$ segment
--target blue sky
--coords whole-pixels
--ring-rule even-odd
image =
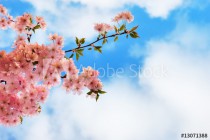
[[[16,16],[28,11],[34,15],[44,16],[49,26],[45,32],[41,31],[34,36],[33,41],[37,40],[41,43],[48,43],[47,38],[49,33],[58,33],[64,36],[65,40],[65,48],[74,47],[74,36],[86,37],[88,41],[94,40],[96,33],[92,28],[94,23],[99,22],[106,22],[110,23],[112,17],[120,11],[129,10],[134,14],[135,20],[130,26],[140,25],[138,31],[142,38],[136,40],[130,39],[126,40],[122,35],[118,42],[114,43],[110,40],[108,44],[104,46],[103,54],[93,53],[88,52],[76,63],[79,68],[80,65],[89,66],[94,66],[97,69],[105,68],[105,76],[101,77],[105,88],[108,94],[101,97],[98,103],[83,96],[77,96],[69,94],[65,94],[65,91],[59,87],[53,88],[47,102],[42,106],[43,110],[41,114],[35,117],[25,118],[22,125],[12,128],[0,126],[0,140],[55,140],[59,139],[66,140],[158,140],[181,140],[180,133],[206,133],[210,132],[210,113],[209,108],[210,92],[210,67],[209,63],[210,59],[210,16],[208,13],[210,9],[210,0],[199,1],[191,0],[125,0],[120,1],[118,0],[96,1],[92,0],[50,0],[46,1],[38,0],[34,1],[26,0],[0,0],[0,3],[8,8],[11,15]],[[16,35],[11,31],[0,31],[0,39],[1,43],[0,48],[10,51],[10,47]],[[112,75],[114,69],[115,73],[120,68],[124,73]],[[100,74],[104,74],[102,70]]]

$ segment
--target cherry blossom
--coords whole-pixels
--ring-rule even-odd
[[[7,14],[7,10],[4,6],[0,4],[0,12],[1,14],[6,15]]]
[[[133,15],[128,11],[124,12],[122,12],[115,16],[113,20],[115,22],[121,22],[119,21],[124,20],[128,22],[129,23],[133,21],[134,19]]]
[[[96,25],[95,23],[94,29],[100,33],[108,32],[109,31],[113,29],[114,28],[110,25],[105,23],[97,23]]]
[[[52,87],[61,85],[67,92],[71,92],[80,95],[86,87],[89,91],[86,96],[97,99],[98,100],[100,94],[104,94],[102,83],[98,77],[99,76],[99,72],[90,67],[85,68],[81,71],[77,68],[72,57],[76,54],[76,59],[78,60],[80,56],[83,56],[83,52],[85,48],[89,47],[88,50],[94,50],[102,53],[101,46],[95,46],[94,44],[101,40],[106,43],[108,37],[118,37],[119,33],[122,29],[119,29],[115,26],[104,23],[95,24],[94,29],[99,32],[99,36],[95,42],[82,46],[85,42],[85,38],[80,39],[76,37],[77,48],[66,51],[62,50],[64,46],[64,41],[63,37],[57,34],[50,34],[49,36],[50,44],[45,44],[31,43],[30,40],[34,32],[39,29],[45,29],[47,25],[43,17],[37,16],[34,18],[30,13],[25,13],[21,16],[14,18],[7,13],[7,9],[0,4],[0,29],[4,30],[9,28],[17,32],[17,37],[12,46],[13,50],[7,53],[6,51],[0,49],[0,124],[8,126],[13,126],[22,123],[23,117],[35,115],[41,112],[41,106],[46,100],[50,93]],[[130,12],[124,12],[114,17],[115,21],[124,20],[130,22],[134,19]],[[137,38],[138,34],[134,31],[138,28],[134,27],[129,32],[132,38]],[[108,36],[106,36],[107,32],[115,28],[116,34]],[[119,35],[128,34],[126,29]],[[67,57],[69,52],[73,54],[69,57]],[[61,74],[65,73],[65,75]]]

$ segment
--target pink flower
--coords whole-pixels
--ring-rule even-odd
[[[69,92],[73,89],[74,83],[74,79],[72,78],[65,78],[63,82],[63,86],[65,90],[66,89],[67,92]]]
[[[43,21],[39,23],[42,29],[45,29],[47,25],[45,21]]]
[[[7,25],[7,20],[4,18],[0,18],[0,28],[2,29],[6,29],[8,24]]]
[[[65,57],[62,61],[63,65],[63,68],[67,75],[67,78],[74,77],[78,74],[78,70],[75,65],[72,59],[65,59]]]
[[[43,22],[44,21],[43,17],[36,16],[36,22],[39,23]]]
[[[103,30],[108,31],[113,30],[113,27],[112,26],[108,24],[104,24],[104,28],[106,28]]]
[[[13,21],[13,17],[12,16],[8,16],[7,19],[7,24],[8,26],[12,26],[14,22]]]
[[[25,44],[25,38],[26,37],[22,36],[19,35],[15,41],[14,44],[14,46],[18,46],[22,44]]]
[[[63,37],[59,36],[58,36],[55,41],[55,45],[59,47],[63,46],[64,42]]]
[[[45,102],[49,94],[49,90],[54,86],[62,84],[62,85],[68,92],[72,91],[77,94],[81,94],[83,89],[86,88],[96,92],[102,89],[102,84],[98,78],[99,72],[95,70],[90,67],[86,68],[80,73],[75,64],[74,63],[73,59],[68,59],[64,58],[65,53],[62,49],[64,42],[63,37],[56,34],[52,35],[49,37],[52,43],[48,45],[41,45],[37,43],[31,43],[26,41],[27,35],[32,33],[32,29],[37,25],[41,25],[41,28],[46,28],[46,23],[42,17],[36,17],[37,24],[33,24],[31,15],[26,13],[24,15],[16,17],[14,20],[11,16],[7,15],[6,9],[0,4],[0,29],[5,29],[9,27],[16,31],[17,31],[18,35],[15,41],[13,46],[15,46],[11,52],[7,53],[4,51],[0,51],[0,123],[4,125],[11,126],[20,124],[22,120],[22,117],[35,115],[39,113],[41,110],[40,104]],[[100,32],[103,33],[107,31],[112,30],[112,26],[108,24],[103,23],[95,25],[95,29]],[[61,80],[61,72],[65,72],[66,76],[65,79]],[[91,95],[94,96],[95,94]]]
[[[64,42],[63,37],[61,36],[56,35],[58,34],[52,34],[54,35],[50,34],[49,37],[49,39],[54,41],[55,45],[59,47],[63,46]]]
[[[18,19],[19,21],[18,20],[19,24],[20,25],[24,25],[22,26],[26,25],[24,26],[32,24],[31,21],[30,17],[31,18],[28,14],[27,14],[25,14]]]
[[[56,40],[58,37],[58,35],[56,34],[50,34],[49,37],[50,40]]]
[[[110,25],[105,23],[97,23],[96,25],[95,23],[94,29],[100,33],[103,33],[111,30],[114,28]]]
[[[4,7],[2,6],[4,5],[0,5],[0,13],[4,15],[8,14],[7,13],[7,9]]]
[[[128,11],[124,12],[122,12],[115,16],[113,20],[115,22],[121,22],[119,21],[124,20],[128,22],[129,23],[133,21],[134,19],[133,15]]]
[[[57,72],[58,73],[60,74],[63,70],[62,61],[56,61],[52,63],[52,66],[56,68],[55,69]]]
[[[91,90],[96,91],[103,89],[102,88],[102,84],[100,80],[98,79],[94,79],[89,83],[90,84],[86,86]]]
[[[133,15],[128,11],[126,12],[124,12],[123,16],[124,20],[125,20],[129,23],[133,21],[134,19]]]
[[[46,28],[46,22],[45,22],[43,17],[36,16],[36,20],[37,24],[39,24],[43,30],[44,29]]]
[[[3,50],[4,51],[0,51],[0,59],[5,57],[6,56],[6,52]]]

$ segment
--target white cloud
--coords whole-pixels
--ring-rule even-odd
[[[34,6],[36,15],[40,15],[44,16],[47,21],[48,25],[48,31],[60,33],[62,35],[68,40],[73,38],[76,36],[85,37],[89,39],[93,37],[96,33],[92,28],[94,23],[101,22],[106,22],[111,23],[111,20],[116,13],[122,11],[127,5],[132,6],[136,5],[143,8],[148,12],[151,17],[156,17],[167,18],[171,11],[180,7],[188,2],[181,0],[175,0],[171,1],[165,0],[121,0],[119,3],[119,0],[108,0],[104,1],[88,0],[59,0],[61,1],[53,0],[48,1],[38,0],[34,1],[28,0],[21,0],[30,3]]]
[[[56,12],[57,10],[56,9],[59,3],[63,8],[64,4],[68,6],[70,5],[68,4],[75,4],[82,5],[86,7],[88,7],[92,9],[102,9],[106,11],[105,9],[113,10],[115,9],[122,8],[126,5],[136,5],[140,7],[145,8],[148,13],[153,17],[160,17],[165,18],[169,15],[171,11],[183,5],[184,4],[191,2],[191,1],[188,0],[184,2],[183,0],[175,0],[171,1],[165,0],[121,0],[120,2],[117,0],[96,1],[94,0],[62,0],[58,1],[54,0],[50,0],[50,2],[44,2],[40,0],[35,1],[23,0],[32,3],[38,10],[43,11],[49,11],[54,13],[58,13]]]
[[[93,24],[100,22],[106,22],[111,23],[111,19],[116,13],[116,11],[108,9],[105,9],[93,8],[88,5],[76,6],[72,6],[72,1],[70,2],[58,2],[54,0],[44,2],[41,0],[33,1],[29,1],[25,0],[33,5],[35,9],[35,14],[38,15],[44,16],[47,22],[48,26],[47,31],[50,32],[55,32],[60,34],[65,37],[66,41],[67,42],[75,38],[75,36],[82,37],[86,37],[87,39],[91,39],[92,37],[96,35],[96,33],[93,28]],[[47,4],[50,3],[49,5]]]
[[[161,40],[153,40],[148,43],[148,47],[150,51],[150,55],[145,61],[145,69],[154,65],[164,65],[167,69],[167,77],[157,78],[152,77],[148,78],[142,75],[140,77],[140,82],[142,86],[146,86],[154,91],[152,95],[162,98],[165,103],[175,109],[177,113],[181,116],[184,121],[181,128],[183,132],[210,132],[210,113],[208,110],[210,95],[208,91],[210,91],[209,82],[210,84],[210,73],[209,75],[210,67],[208,64],[210,60],[209,56],[210,52],[209,48],[210,42],[209,38],[207,37],[210,29],[207,25],[207,27],[199,25],[186,24],[179,25],[175,31],[165,39]]]
[[[14,32],[10,30],[3,30],[5,31],[1,31],[0,34],[0,40],[1,44],[0,42],[0,48],[7,48],[12,46],[13,44],[13,42],[16,36]]]
[[[129,50],[129,53],[131,57],[140,58],[140,57],[144,57],[148,54],[146,54],[147,52],[145,47],[138,45],[140,44],[136,44],[132,46],[131,46]]]
[[[135,2],[141,7],[145,8],[148,13],[149,13],[151,17],[158,17],[167,18],[171,11],[172,11],[180,7],[184,4],[184,1],[182,0],[172,0],[174,1],[164,0],[136,0]]]
[[[22,136],[23,137],[27,140],[38,140],[36,139],[43,140],[49,140],[53,138],[51,132],[51,126],[49,122],[49,117],[51,117],[46,115],[46,114],[43,114],[42,117],[41,117],[37,119],[36,118],[36,123],[32,125],[33,126],[29,128],[31,129],[25,130],[27,133],[26,135]]]

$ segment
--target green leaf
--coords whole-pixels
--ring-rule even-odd
[[[139,37],[137,32],[135,31],[131,32],[133,33]]]
[[[90,95],[94,92],[90,91],[86,94]]]
[[[79,49],[75,51],[78,53],[78,54],[83,56],[83,53],[84,49]]]
[[[80,57],[78,53],[76,53],[76,60],[79,60],[79,56]]]
[[[133,38],[139,38],[139,36],[137,32],[134,31],[130,33],[130,36]]]
[[[20,121],[21,125],[23,121],[23,117],[21,116],[19,116]]]
[[[99,98],[99,94],[97,94],[96,97],[96,102],[97,102]]]
[[[132,33],[130,33],[130,36],[133,38],[135,38],[135,35]]]
[[[104,39],[102,43],[103,46],[106,42],[107,44],[107,39]]]
[[[74,54],[73,52],[69,58],[73,58]]]
[[[78,46],[79,43],[79,39],[76,37],[75,41]]]
[[[119,31],[121,31],[125,29],[126,27],[124,23],[120,28]]]
[[[33,23],[32,17],[31,19],[30,17],[30,22]]]
[[[100,39],[101,35],[100,33],[97,38],[98,39]]]
[[[104,33],[104,36],[106,36],[108,32],[106,30]]]
[[[40,29],[42,27],[39,25],[37,25],[32,29],[37,30],[35,29]]]
[[[98,53],[102,53],[101,47],[102,48],[101,46],[96,46],[95,45],[94,50],[100,52]]]
[[[130,31],[131,32],[135,31],[138,27],[139,26],[137,26],[133,27]]]
[[[107,92],[100,90],[98,90],[98,93],[101,94],[105,94]]]
[[[118,39],[118,36],[116,36],[114,40],[115,43]]]
[[[35,29],[33,29],[32,30],[35,34]]]
[[[118,31],[118,29],[115,25],[114,27],[116,34]]]
[[[83,39],[80,39],[80,43],[83,44],[85,43],[85,38],[81,38]]]

